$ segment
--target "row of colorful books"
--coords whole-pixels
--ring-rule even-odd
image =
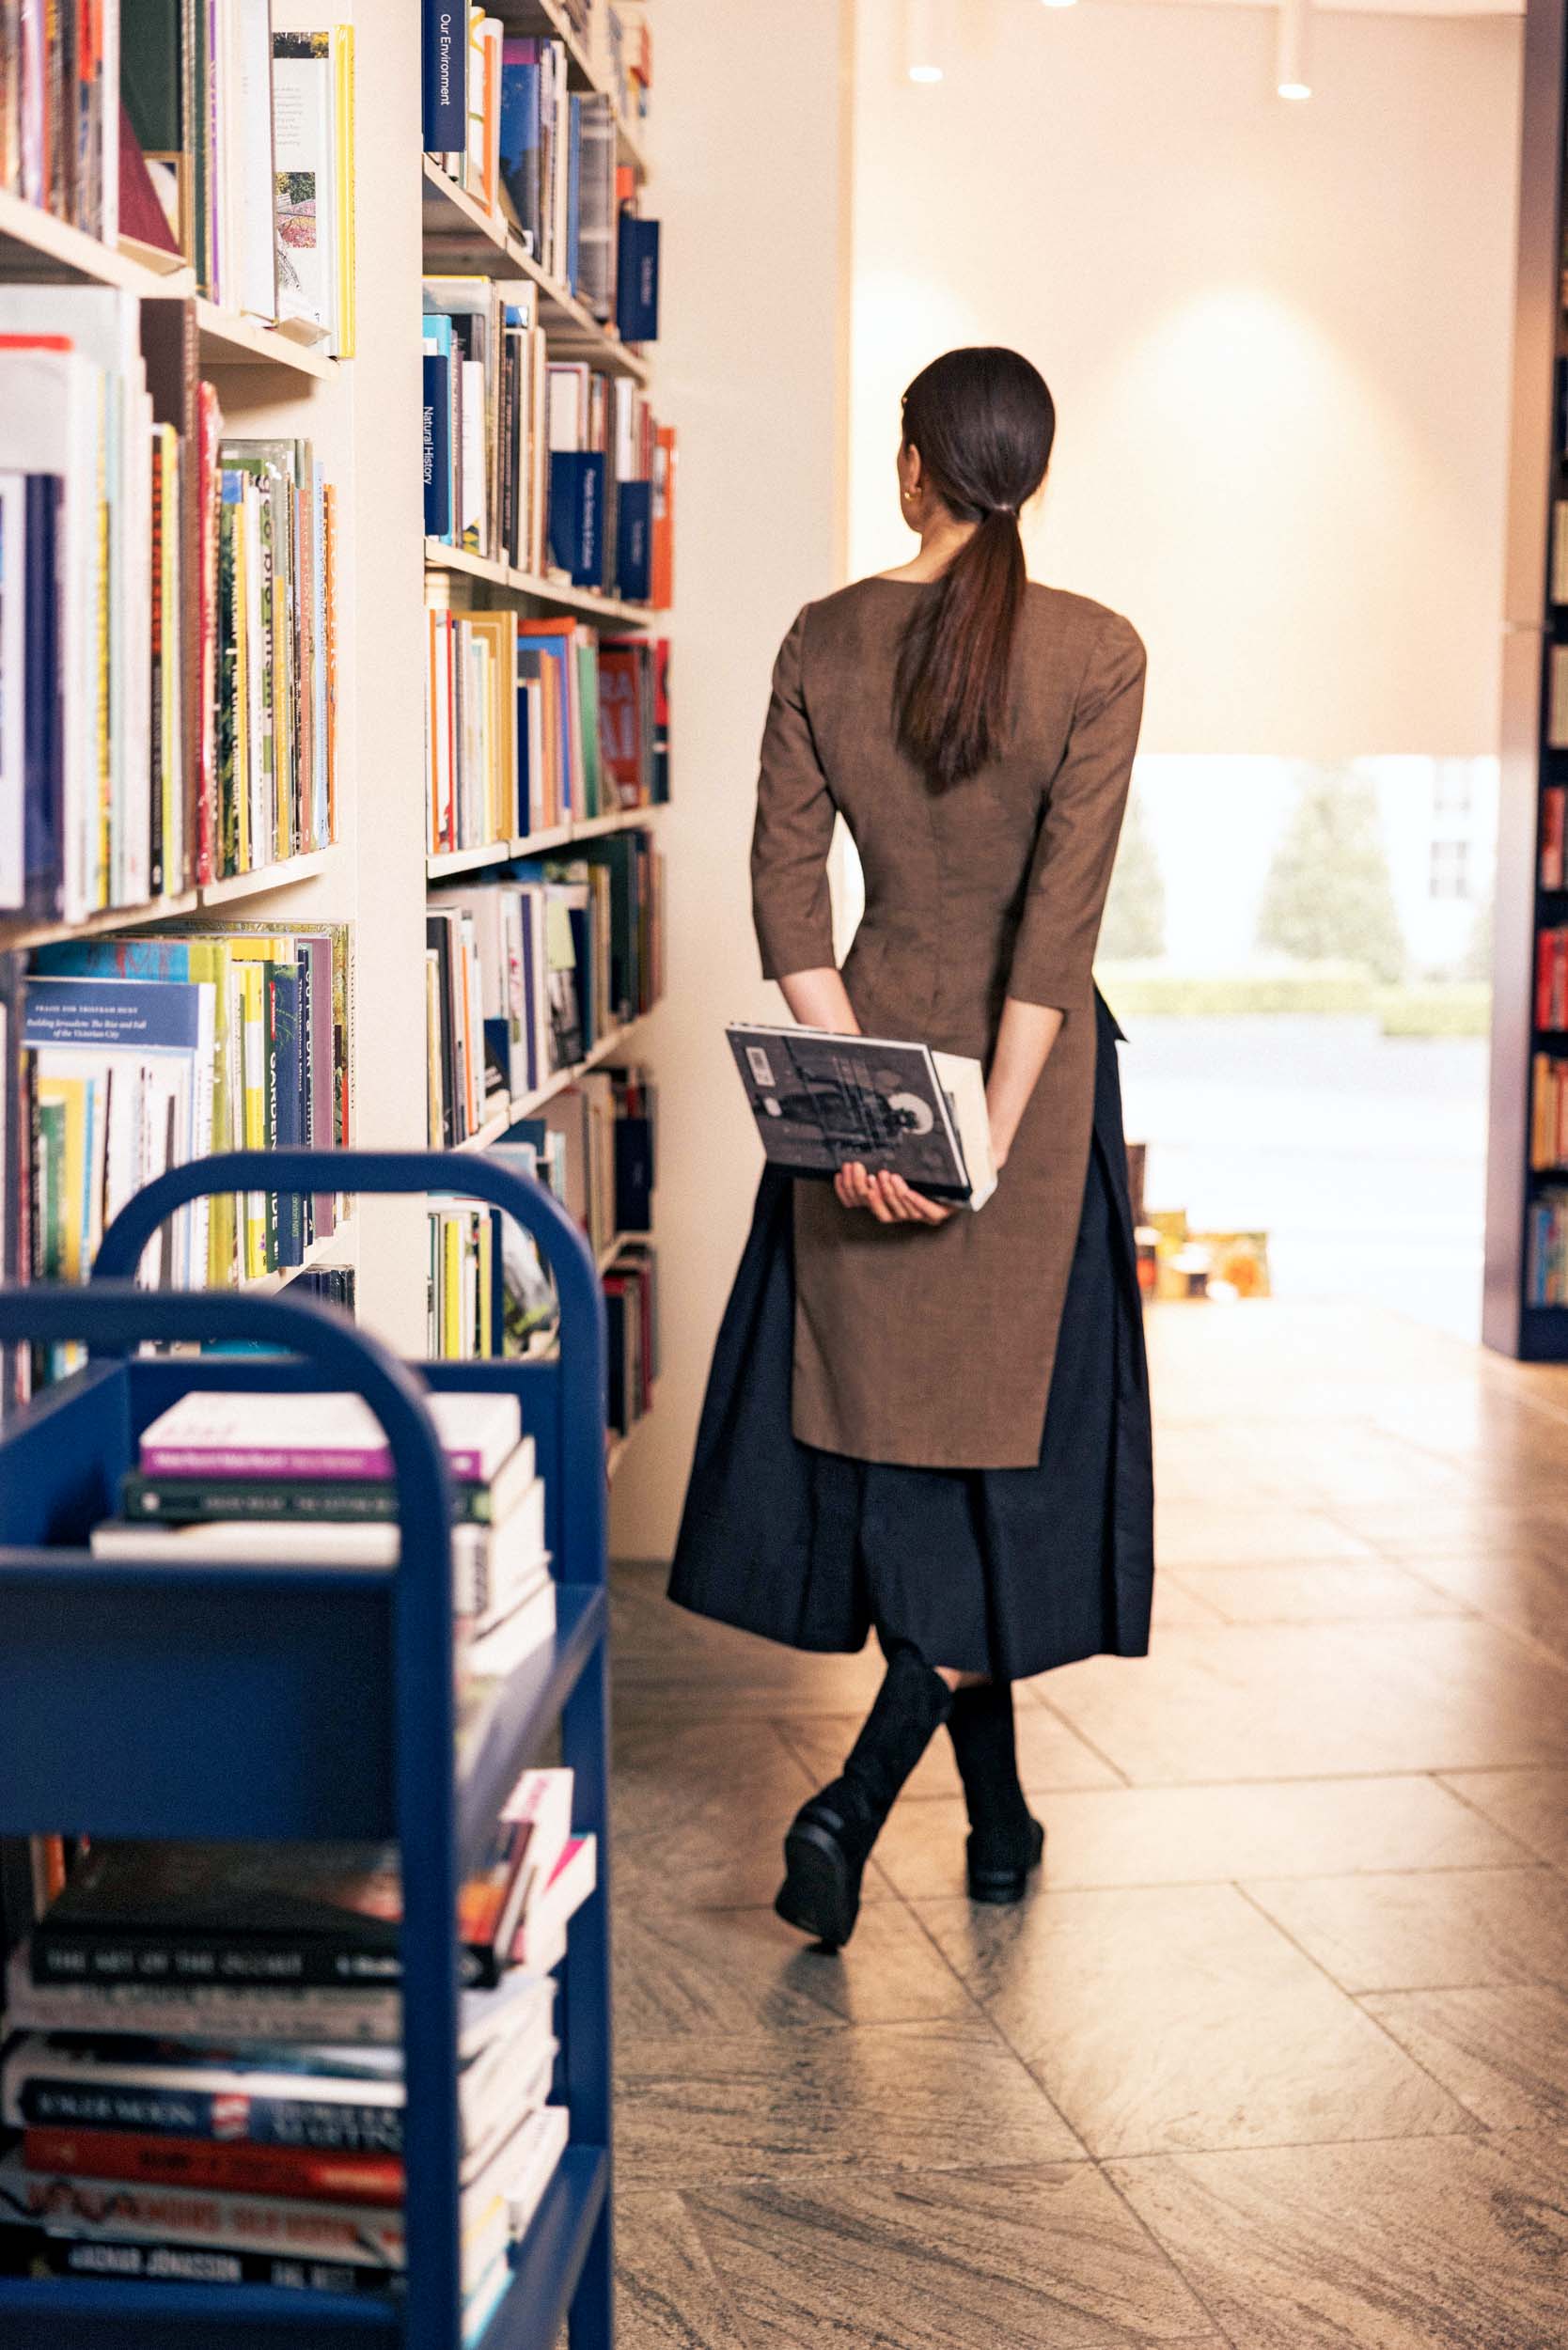
[[[350,1136],[350,991],[347,927],[338,924],[275,932],[261,923],[237,922],[63,941],[39,949],[17,991],[12,1119],[0,1168],[0,1217],[11,1277],[75,1281],[85,1277],[107,1225],[134,1193],[168,1167],[225,1149],[344,1145]],[[149,1246],[140,1277],[152,1285],[221,1286],[301,1264],[309,1246],[333,1233],[343,1203],[328,1191],[297,1198],[284,1195],[212,1196],[180,1211]],[[39,1356],[22,1391],[76,1358]]]
[[[1539,1052],[1532,1057],[1532,1074],[1529,1164],[1534,1172],[1568,1167],[1568,1058]]]
[[[426,918],[431,1137],[450,1145],[466,1140],[506,1101],[531,1094],[552,1077],[575,1067],[614,1031],[651,1009],[663,990],[663,862],[647,832],[635,829],[593,839],[569,860],[517,860],[504,878],[456,885],[432,895]]]
[[[433,574],[427,578],[427,791],[430,850],[433,854],[505,842],[615,811],[660,805],[668,799],[668,639],[604,638],[573,619],[529,620],[510,610],[478,611],[452,608],[444,591],[454,583]]]
[[[1568,1188],[1554,1186],[1542,1189],[1527,1205],[1527,1267],[1526,1304],[1540,1307],[1568,1305]]]
[[[327,845],[336,830],[335,591],[338,559],[334,495],[308,440],[225,438],[215,393],[197,377],[196,305],[94,287],[10,285],[0,290],[0,909],[76,922],[96,910],[141,903]]]
[[[423,411],[421,454],[425,533],[429,540],[537,574],[551,571],[628,601],[668,606],[671,591],[673,432],[658,427],[647,397],[628,375],[608,376],[583,360],[550,356],[534,282],[473,275],[431,275],[422,282]]]
[[[1568,925],[1544,927],[1536,933],[1536,986],[1534,1014],[1537,1030],[1551,1031],[1568,1030]]]
[[[644,118],[651,73],[646,29],[605,44],[604,88],[587,92],[572,88],[572,66],[565,41],[548,37],[515,36],[478,5],[468,7],[464,44],[457,19],[437,34],[439,55],[426,56],[426,141],[441,165],[478,205],[515,235],[541,270],[630,345],[657,338],[659,227],[640,215],[637,171],[619,156],[618,116]]]
[[[0,187],[113,246],[119,229],[119,0],[82,0],[79,6],[44,8],[33,0],[0,0]]]
[[[514,1126],[490,1154],[551,1190],[578,1222],[607,1277],[621,1277],[621,1244],[651,1228],[654,1167],[654,1092],[646,1068],[590,1070]],[[531,1353],[553,1335],[557,1314],[553,1288],[531,1239],[494,1209],[462,1199],[430,1208],[429,1351],[433,1358],[463,1360]]]
[[[235,0],[214,8],[202,0],[118,0],[127,155],[121,164],[122,227],[187,258],[210,299],[269,324],[281,321],[330,354],[351,356],[354,347],[354,35],[352,24],[274,31],[273,0]]]

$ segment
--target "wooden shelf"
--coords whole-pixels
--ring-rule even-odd
[[[500,561],[483,557],[428,538],[425,541],[425,567],[427,572],[473,577],[550,609],[583,614],[608,625],[654,626],[659,617],[651,606],[615,600],[600,591],[575,588],[571,583],[516,570]]]
[[[500,867],[521,857],[541,855],[571,843],[639,827],[657,815],[664,802],[610,812],[604,816],[566,822],[506,841],[494,841],[475,847],[431,854],[427,857],[427,879],[433,883],[461,877],[464,873]]]
[[[554,1073],[546,1082],[527,1094],[512,1096],[508,1106],[494,1112],[474,1135],[451,1147],[460,1153],[483,1150],[501,1140],[513,1124],[531,1115],[593,1068],[601,1065],[621,1048],[639,1024],[640,1018],[624,1024],[603,1038],[582,1060]]]
[[[246,898],[282,889],[315,877],[330,870],[337,854],[334,845],[202,885],[198,895],[203,907],[217,906]]]
[[[501,1140],[514,1119],[513,1107],[509,1104],[494,1113],[474,1134],[452,1146],[458,1152],[468,1152],[482,1151]]]
[[[184,916],[198,909],[199,894],[193,890],[152,900],[134,906],[107,909],[90,914],[75,923],[57,919],[31,920],[23,916],[0,916],[0,952],[22,950],[60,940],[94,936],[142,927],[150,922]]]
[[[194,274],[181,262],[167,270],[149,265],[57,219],[11,192],[0,191],[0,274],[12,278],[23,276],[51,280],[72,280],[122,288],[142,297],[194,293]]]
[[[316,381],[328,382],[336,378],[340,364],[322,350],[297,338],[285,329],[264,324],[254,318],[219,307],[205,297],[196,297],[196,311],[202,362],[209,366],[270,366]]]
[[[0,191],[0,276],[94,283],[122,289],[142,299],[193,296],[196,290],[194,272],[181,261],[161,266],[121,251],[54,217],[12,193]],[[339,363],[286,332],[196,296],[201,358],[208,366],[271,366],[315,380],[332,380]]]
[[[308,1247],[302,1264],[278,1268],[267,1274],[243,1278],[235,1287],[247,1295],[273,1295],[284,1290],[304,1272],[319,1269],[353,1267],[356,1254],[356,1229],[353,1217],[339,1223],[329,1236]]]
[[[337,851],[333,846],[273,865],[136,905],[100,910],[76,922],[0,915],[0,952],[24,950],[58,940],[99,935],[135,929],[290,886],[329,870]]]
[[[427,266],[438,271],[460,265],[481,275],[521,275],[533,283],[540,295],[540,322],[549,341],[561,352],[586,358],[604,372],[626,375],[646,384],[651,369],[648,358],[622,342],[612,327],[599,321],[562,282],[545,272],[504,219],[484,208],[443,170],[431,156],[423,157],[423,213]]]

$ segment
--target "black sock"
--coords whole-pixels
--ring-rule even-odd
[[[890,1649],[886,1675],[869,1715],[846,1760],[841,1777],[822,1792],[822,1799],[851,1811],[867,1851],[933,1734],[949,1716],[953,1693],[913,1647],[902,1644]]]
[[[1011,1684],[1005,1682],[988,1682],[962,1686],[956,1693],[948,1724],[963,1784],[971,1829],[986,1838],[1027,1839],[1032,1819],[1017,1773]]]

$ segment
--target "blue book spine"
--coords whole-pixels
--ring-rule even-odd
[[[569,102],[567,282],[569,290],[575,294],[578,290],[580,253],[581,99],[573,94]]]
[[[196,987],[172,981],[38,978],[29,982],[24,1002],[23,1040],[30,1047],[75,1046],[99,1050],[194,1050],[198,1042],[199,992]]]
[[[602,452],[571,451],[551,453],[549,509],[549,550],[552,562],[568,572],[574,586],[600,587],[603,574],[603,526],[605,461]]]
[[[109,937],[65,940],[40,946],[34,953],[34,974],[56,978],[109,978],[122,979],[188,982],[190,979],[189,946],[183,940],[161,937]]]
[[[660,223],[623,211],[619,217],[618,237],[617,300],[617,330],[623,342],[638,344],[658,339]]]
[[[512,62],[512,51],[524,44],[509,41],[503,46],[499,149],[500,177],[511,198],[521,228],[531,241],[531,252],[537,259],[541,246],[540,163],[540,73],[537,62]]]
[[[301,983],[299,972],[285,965],[272,965],[269,970],[270,1010],[272,1019],[270,1084],[275,1090],[275,1143],[280,1150],[303,1147],[305,1140],[305,1077],[302,1050]],[[280,1268],[304,1263],[304,1202],[298,1194],[277,1194],[277,1259]]]
[[[450,544],[452,537],[452,513],[450,463],[450,362],[439,352],[425,352],[423,358],[423,458],[424,527],[426,536]]]
[[[628,601],[648,601],[651,594],[651,547],[652,484],[645,479],[633,479],[618,484],[616,527],[616,580],[618,596]]]
[[[424,148],[433,153],[465,153],[467,143],[467,6],[443,5],[441,0],[422,0],[422,109]]]

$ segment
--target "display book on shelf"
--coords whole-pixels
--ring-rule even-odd
[[[309,2340],[395,2289],[412,2339],[440,2350],[489,2337],[546,2349],[574,2287],[588,2340],[608,2346],[606,1925],[602,1884],[605,1727],[601,1326],[592,1263],[568,1220],[539,1189],[480,1165],[476,1187],[524,1217],[552,1261],[563,1303],[558,1362],[405,1371],[338,1322],[256,1298],[150,1297],[123,1286],[0,1299],[0,1342],[26,1324],[55,1338],[90,1324],[108,1348],[143,1337],[249,1339],[275,1351],[269,1362],[120,1360],[59,1388],[9,1438],[0,1534],[33,1579],[0,1574],[0,1617],[14,1633],[48,1575],[55,1645],[0,1730],[0,1829],[112,1812],[8,1964],[23,2023],[0,2083],[21,2155],[0,2167],[0,2204],[21,2222],[3,2242],[16,2282],[0,2281],[0,2342],[47,2342],[53,2280],[92,2280],[90,2308],[128,2343],[172,2343],[180,2311],[216,2329],[244,2308]],[[83,1543],[118,1575],[165,1667],[168,1704],[126,1710],[100,1595],[84,1613]],[[328,1739],[307,1785],[293,1765],[311,1707],[331,1706],[335,1655],[379,1614],[386,1630],[365,1653],[396,1658],[391,1687],[363,1680],[353,1737]],[[49,1689],[115,1724],[113,1776],[102,1742],[47,1742],[25,1718]],[[157,1220],[204,1180],[183,1169],[110,1235],[104,1261],[128,1271]],[[440,1156],[356,1158],[354,1190],[439,1189]],[[522,1769],[558,1714],[561,1768]],[[457,1799],[436,1755],[457,1728]],[[261,1171],[254,1156],[212,1176],[242,1186]],[[119,1488],[121,1518],[95,1530],[104,1492]],[[303,1185],[318,1171],[295,1153],[277,1171]],[[463,1884],[457,1924],[438,1888]],[[384,2348],[405,2338],[388,2304]],[[401,1879],[381,1839],[401,1843]]]

